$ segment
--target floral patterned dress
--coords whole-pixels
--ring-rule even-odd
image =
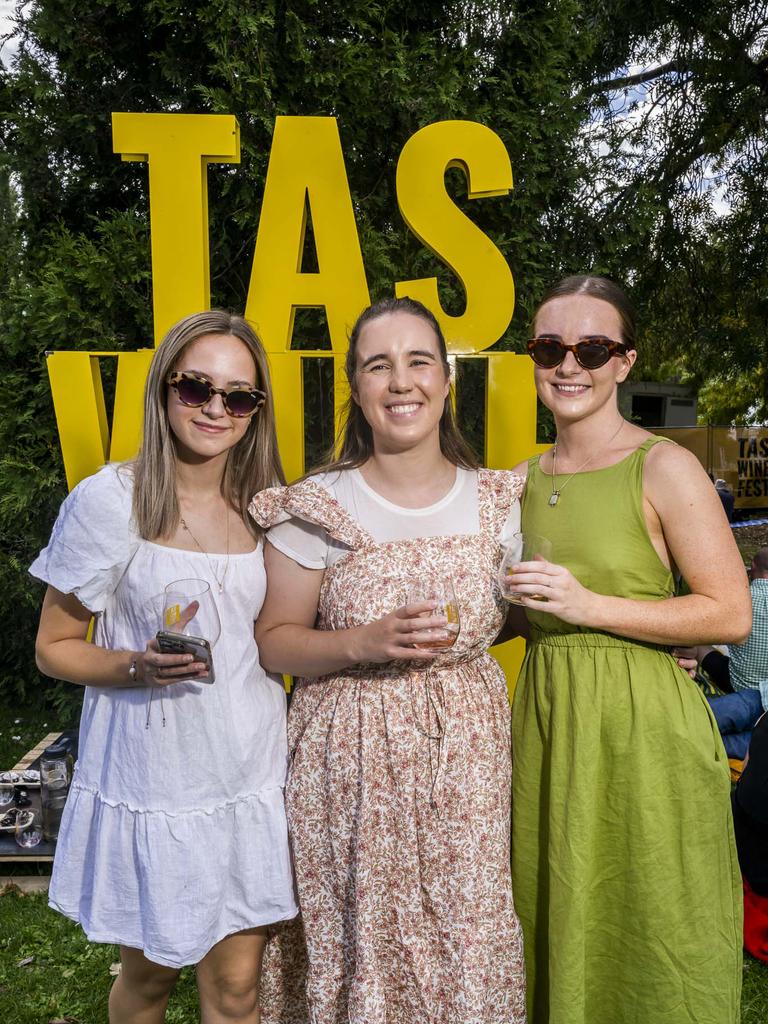
[[[250,511],[264,527],[295,517],[319,524],[351,550],[324,573],[316,628],[341,629],[370,622],[403,605],[408,582],[431,576],[453,579],[461,614],[461,633],[455,645],[427,668],[405,662],[363,666],[297,683],[289,715],[290,772],[286,796],[303,924],[282,926],[267,950],[262,991],[264,1024],[518,1024],[526,1021],[521,930],[513,906],[510,873],[510,712],[504,673],[487,651],[504,622],[505,609],[493,586],[500,555],[497,536],[522,488],[522,478],[507,472],[478,472],[479,533],[377,543],[325,489],[312,480],[258,494]]]

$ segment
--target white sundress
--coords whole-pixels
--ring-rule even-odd
[[[141,949],[151,961],[174,968],[199,962],[216,942],[235,932],[292,918],[296,913],[283,795],[287,758],[284,690],[280,678],[268,676],[260,666],[252,625],[264,600],[266,584],[261,543],[254,552],[230,555],[224,592],[219,595],[211,564],[221,580],[227,557],[172,549],[138,538],[131,523],[131,472],[111,464],[78,485],[63,503],[49,543],[30,568],[31,574],[76,598],[96,615],[94,642],[107,648],[141,650],[160,627],[158,600],[168,582],[191,576],[208,580],[217,600],[222,633],[214,648],[215,684],[182,682],[164,687],[86,687],[80,729],[79,756],[61,827],[49,894],[49,905],[81,924],[89,939]]]

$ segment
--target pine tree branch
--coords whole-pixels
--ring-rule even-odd
[[[633,87],[655,79],[672,72],[680,72],[684,70],[679,61],[675,59],[657,67],[630,75],[604,79],[594,83],[584,90],[582,94],[593,94],[601,92]]]

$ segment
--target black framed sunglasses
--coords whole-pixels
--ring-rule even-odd
[[[266,393],[262,390],[254,387],[238,386],[228,389],[216,388],[205,378],[196,374],[184,371],[171,371],[166,378],[166,384],[174,389],[181,403],[189,407],[200,407],[206,404],[216,395],[221,395],[226,412],[233,417],[242,418],[254,414],[266,401]]]
[[[572,352],[578,364],[583,368],[591,370],[596,369],[606,364],[612,356],[623,355],[630,350],[626,344],[600,336],[583,338],[573,345],[565,345],[560,339],[545,337],[532,339],[527,342],[527,351],[537,365],[544,368],[553,368],[561,364],[568,352]]]

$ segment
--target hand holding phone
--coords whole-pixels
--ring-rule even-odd
[[[208,640],[200,637],[190,636],[179,633],[161,630],[156,635],[157,646],[162,654],[183,654],[192,655],[195,661],[202,663],[207,667],[207,673],[202,676],[189,676],[192,681],[202,683],[214,683],[215,677],[211,647]]]

